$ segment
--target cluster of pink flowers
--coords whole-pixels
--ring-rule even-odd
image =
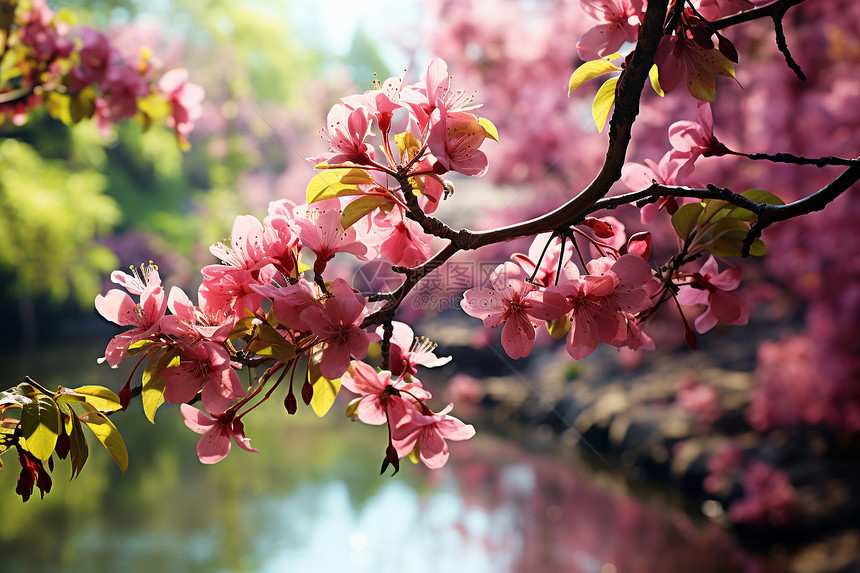
[[[491,287],[472,288],[465,292],[461,307],[468,315],[481,319],[487,328],[502,326],[501,345],[510,357],[516,359],[528,356],[532,350],[538,326],[544,325],[556,337],[567,337],[566,349],[572,358],[581,359],[591,354],[601,342],[620,348],[653,350],[656,344],[638,325],[666,288],[647,261],[650,251],[650,236],[647,232],[634,235],[627,240],[622,225],[611,218],[585,220],[584,226],[591,227],[601,239],[589,238],[600,256],[584,264],[585,275],[572,259],[572,248],[562,252],[561,241],[546,234],[536,236],[528,255],[518,253],[512,256],[513,261],[500,264],[490,276]],[[746,324],[749,310],[745,301],[730,291],[738,287],[741,268],[737,266],[718,274],[716,259],[712,256],[699,271],[679,273],[674,279],[679,303],[696,307],[705,304],[705,310],[696,318],[695,326],[700,333],[706,332],[719,322],[730,324]],[[627,252],[621,255],[619,247]]]
[[[744,494],[730,503],[728,514],[734,522],[778,526],[783,525],[793,518],[796,500],[796,493],[786,472],[758,459],[748,458],[744,452],[733,444],[727,444],[715,452],[707,461],[708,476],[704,480],[703,487],[708,493],[728,495],[734,482],[739,481]]]
[[[580,359],[592,353],[601,341],[618,347],[653,348],[653,342],[641,331],[635,320],[635,314],[653,306],[646,289],[654,277],[649,265],[639,254],[631,253],[619,256],[602,256],[586,264],[588,274],[583,275],[572,261],[570,252],[561,253],[561,241],[540,234],[532,245],[530,256],[519,254],[514,257],[517,263],[509,262],[501,264],[489,278],[493,288],[478,287],[466,291],[461,306],[467,314],[482,319],[486,327],[502,326],[502,345],[509,356],[516,359],[527,356],[533,348],[536,328],[542,324],[552,325],[554,321],[562,321],[553,327],[567,333],[567,352],[575,359]],[[543,261],[533,259],[548,242],[550,243]]]
[[[413,451],[428,467],[441,467],[448,458],[447,440],[464,440],[474,435],[474,429],[449,415],[452,405],[435,413],[425,403],[431,396],[416,377],[418,365],[439,367],[451,359],[436,358],[432,342],[415,336],[407,325],[393,321],[391,337],[367,319],[377,303],[369,301],[336,272],[345,266],[331,263],[339,255],[349,255],[360,261],[379,259],[390,265],[417,265],[429,259],[429,238],[406,214],[414,198],[425,211],[434,210],[445,188],[440,175],[452,170],[477,176],[487,168],[487,157],[478,149],[492,126],[466,111],[476,107],[464,92],[453,89],[444,62],[435,59],[426,70],[424,82],[407,87],[394,78],[371,92],[346,98],[332,109],[324,135],[332,149],[318,158],[327,190],[339,185],[348,192],[326,196],[310,204],[297,205],[287,200],[273,201],[263,222],[252,216],[237,216],[229,239],[210,248],[221,263],[204,266],[196,304],[177,286],[166,297],[157,269],[152,264],[131,275],[118,271],[111,278],[126,290],[114,289],[96,299],[96,308],[108,321],[132,327],[111,340],[104,358],[113,367],[129,355],[141,353],[149,359],[148,374],[163,381],[163,400],[180,404],[188,427],[203,435],[197,448],[201,461],[212,464],[226,456],[232,441],[251,451],[241,419],[271,394],[259,395],[275,372],[282,371],[274,387],[303,360],[309,374],[300,394],[307,404],[313,399],[316,377],[337,382],[361,396],[354,411],[357,419],[370,424],[388,423],[390,436],[385,463],[394,465]],[[363,361],[373,341],[387,345],[388,357],[381,373]],[[401,191],[382,184],[389,175],[411,179],[418,197],[403,198]],[[251,389],[241,385],[238,368],[271,365]],[[391,145],[389,133],[396,110],[404,110],[410,130],[395,135],[396,147]],[[347,222],[354,195],[381,201]],[[374,120],[383,135],[383,162],[379,162],[374,147],[367,142]],[[161,82],[178,86],[186,77],[165,75]],[[292,414],[296,407],[291,381],[286,407]],[[188,405],[198,399],[206,414]],[[132,392],[127,386],[121,393],[126,404]]]
[[[88,27],[74,28],[42,0],[32,0],[28,10],[18,9],[10,33],[16,37],[6,40],[10,50],[3,57],[15,62],[14,71],[0,88],[0,95],[6,96],[0,107],[0,117],[17,125],[25,124],[29,110],[50,100],[49,110],[63,121],[76,122],[86,117],[92,117],[101,130],[108,130],[112,124],[134,117],[140,113],[149,114],[158,107],[151,101],[144,111],[138,103],[145,98],[160,98],[169,108],[167,123],[174,131],[181,145],[187,145],[187,137],[202,112],[203,89],[188,80],[187,70],[177,69],[168,72],[156,83],[158,71],[146,55],[137,62],[126,61],[103,33]],[[147,117],[148,122],[161,117]]]

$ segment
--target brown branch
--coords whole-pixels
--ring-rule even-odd
[[[610,121],[609,140],[605,161],[598,175],[582,192],[562,206],[545,215],[520,223],[482,232],[461,232],[462,239],[454,241],[461,249],[471,249],[524,236],[529,236],[567,226],[583,217],[590,210],[594,203],[606,195],[613,184],[621,178],[621,170],[624,164],[627,150],[631,137],[631,129],[639,110],[640,96],[652,66],[658,43],[663,35],[663,25],[669,0],[654,0],[649,2],[637,45],[629,65],[619,78],[616,94],[615,110]]]
[[[649,187],[643,190],[605,198],[594,203],[591,213],[601,210],[612,210],[622,205],[635,203],[639,206],[655,201],[660,198],[668,196],[723,200],[736,206],[758,213],[761,204],[753,201],[739,194],[734,193],[729,190],[710,185],[705,189],[680,186],[674,186],[662,185],[655,182]]]
[[[366,328],[372,325],[377,325],[392,320],[398,307],[415,285],[428,274],[438,268],[460,249],[451,242],[425,263],[416,267],[410,268],[394,267],[405,275],[405,281],[393,292],[384,294],[381,298],[387,299],[382,308],[365,318],[360,328]]]
[[[805,0],[778,0],[770,4],[711,22],[712,26],[718,30],[755,20],[765,18],[782,18],[788,9],[803,2]]]

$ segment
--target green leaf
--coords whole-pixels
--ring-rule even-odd
[[[484,129],[487,137],[499,143],[499,138],[498,131],[496,127],[490,120],[485,118],[479,117],[478,122]]]
[[[352,195],[359,195],[364,193],[358,188],[359,184],[374,183],[372,175],[365,170],[353,168],[337,168],[323,171],[312,178],[306,190],[306,199],[309,204],[315,202],[331,198]]]
[[[549,334],[557,339],[562,339],[567,335],[572,324],[566,315],[546,323]]]
[[[754,189],[743,192],[741,195],[752,201],[763,204],[776,205],[784,205],[784,202],[777,196],[763,189]],[[756,213],[743,208],[737,207],[732,210],[729,216],[745,221],[755,221],[757,217]]]
[[[142,376],[142,390],[141,395],[144,412],[148,420],[154,424],[154,420],[157,409],[164,403],[165,380],[163,373],[166,368],[180,365],[180,357],[174,350],[153,356],[148,362]]]
[[[717,240],[729,233],[739,234],[745,236],[749,229],[747,225],[738,219],[730,218],[722,218],[703,228],[697,239],[701,244],[706,244]]]
[[[334,403],[341,386],[341,379],[329,380],[320,375],[315,380],[311,379],[316,375],[311,373],[313,369],[309,368],[308,373],[308,378],[313,387],[313,395],[310,404],[315,414],[319,417],[323,417],[330,409]]]
[[[36,400],[23,406],[20,424],[26,447],[31,454],[40,460],[45,461],[50,458],[54,450],[60,431],[61,422],[59,409],[53,399],[44,395],[39,395]]]
[[[128,455],[126,447],[120,433],[110,420],[103,413],[96,410],[93,406],[88,403],[82,404],[88,412],[79,418],[84,422],[109,452],[116,462],[121,471],[125,473],[128,466]]]
[[[84,436],[81,423],[77,416],[72,412],[71,420],[72,430],[68,432],[70,439],[70,450],[71,480],[79,475],[88,457],[88,445]]]
[[[256,317],[254,316],[245,316],[235,323],[231,333],[228,338],[231,340],[241,338],[252,333],[254,326],[253,322]]]
[[[704,209],[703,203],[690,203],[681,206],[671,217],[672,224],[675,229],[677,234],[681,240],[686,240],[698,223],[699,216]]]
[[[621,68],[610,62],[604,59],[585,62],[575,70],[570,78],[568,96],[584,83],[607,73],[617,71],[621,71]]]
[[[258,355],[265,356],[270,356],[282,362],[288,362],[296,358],[295,347],[284,339],[284,337],[276,330],[267,324],[260,324],[255,331],[254,337],[246,349],[247,352],[252,352]]]
[[[761,239],[757,238],[753,240],[749,253],[753,256],[763,256],[767,253],[765,243]]]
[[[698,225],[702,225],[715,220],[715,215],[725,207],[729,205],[727,201],[712,199],[705,199],[701,202],[704,204],[704,208],[700,214],[697,221]]]
[[[50,116],[61,121],[66,125],[70,125],[74,123],[71,114],[70,105],[71,107],[71,98],[69,95],[61,94],[55,91],[47,91],[44,96],[44,100],[45,106]]]
[[[363,397],[359,396],[350,401],[347,406],[345,410],[345,418],[355,418],[359,402],[361,401]]]
[[[599,89],[595,97],[592,108],[593,117],[600,133],[601,132],[607,120],[611,108],[615,100],[615,90],[618,78],[613,78],[606,81]]]
[[[92,406],[97,410],[105,412],[118,410],[122,407],[121,402],[117,395],[107,388],[100,386],[88,385],[73,389],[73,392],[84,397],[86,403]]]
[[[365,195],[353,201],[343,209],[341,220],[341,226],[346,230],[367,214],[378,208],[382,208],[387,205],[390,206],[395,203],[389,198],[381,195]]]

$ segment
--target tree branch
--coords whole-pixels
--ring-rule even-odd
[[[743,23],[764,18],[782,18],[788,9],[803,2],[805,0],[778,0],[770,4],[711,22],[711,25],[718,30],[723,29]]]

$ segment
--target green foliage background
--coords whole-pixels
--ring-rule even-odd
[[[235,2],[194,0],[167,2],[74,0],[62,4],[77,16],[78,24],[103,29],[132,22],[157,23],[159,45],[150,46],[167,68],[188,67],[191,80],[206,88],[206,113],[191,136],[192,150],[181,153],[171,132],[161,124],[145,131],[138,120],[119,125],[107,139],[88,121],[69,127],[41,112],[32,113],[25,127],[0,126],[0,289],[0,316],[15,317],[31,339],[35,336],[34,315],[54,312],[62,302],[66,313],[92,312],[92,300],[111,270],[155,259],[171,282],[193,287],[198,267],[212,262],[205,247],[227,235],[236,214],[260,211],[259,199],[243,192],[243,179],[250,174],[271,180],[319,150],[303,143],[320,144],[316,131],[340,91],[327,88],[324,81],[339,65],[363,82],[371,69],[385,75],[384,65],[365,36],[358,36],[353,54],[355,65],[339,61],[321,48],[301,44],[291,35],[287,2]],[[206,122],[214,114],[220,116],[217,128]],[[291,126],[287,137],[278,132],[285,123]]]

